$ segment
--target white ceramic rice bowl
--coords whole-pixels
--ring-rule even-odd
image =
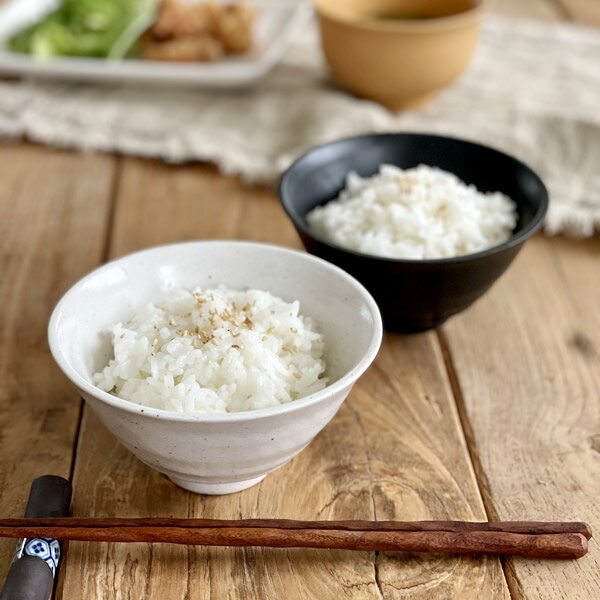
[[[232,493],[252,486],[300,452],[333,417],[356,381],[374,359],[381,343],[382,327],[379,311],[373,299],[363,286],[338,267],[305,253],[270,245],[232,241],[206,241],[183,243],[153,248],[129,255],[102,266],[75,284],[62,298],[52,314],[49,325],[49,344],[55,360],[108,429],[141,461],[166,475],[176,484],[193,492],[209,494]],[[321,391],[296,401],[271,408],[221,415],[192,415],[148,408],[116,397],[93,386],[92,375],[108,363],[112,350],[106,330],[116,322],[129,320],[137,307],[150,302],[159,303],[162,295],[172,288],[214,287],[219,284],[238,289],[256,288],[266,290],[288,301],[299,300],[301,313],[314,319],[325,340],[325,357],[331,384]]]

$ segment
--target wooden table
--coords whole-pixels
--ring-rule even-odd
[[[103,261],[146,246],[189,239],[236,237],[296,246],[300,244],[271,190],[248,188],[204,165],[174,167],[147,160],[55,150],[24,143],[0,145],[0,428],[0,515],[21,516],[31,479],[47,472],[74,478],[73,514],[84,516],[280,517],[306,519],[582,519],[600,527],[600,309],[600,238],[577,241],[539,236],[530,241],[508,273],[480,302],[436,332],[410,336],[387,335],[379,357],[331,423],[300,456],[249,491],[225,497],[200,497],[181,490],[134,458],[97,421],[53,363],[46,344],[46,322],[56,300],[78,278]],[[600,553],[593,542],[588,556],[576,562],[319,551],[205,548],[147,545],[70,543],[66,552],[56,596],[64,600],[137,599],[316,599],[543,598],[596,599],[600,592]],[[532,1],[503,0],[496,10],[553,20],[566,18],[600,24],[597,0]],[[9,565],[14,541],[1,540],[1,577]]]

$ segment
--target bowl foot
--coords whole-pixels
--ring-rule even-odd
[[[262,475],[256,478],[241,481],[226,483],[202,483],[190,480],[183,479],[175,477],[168,477],[172,482],[179,487],[198,494],[215,495],[221,495],[234,493],[251,487],[257,484],[264,479],[266,475]]]
[[[383,100],[381,103],[393,112],[416,109],[422,108],[430,103],[433,98],[434,94],[430,92],[421,95],[399,100],[395,99]]]

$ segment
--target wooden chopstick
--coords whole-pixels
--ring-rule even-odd
[[[231,546],[300,547],[359,550],[502,554],[541,558],[579,558],[587,553],[588,540],[593,535],[588,524],[580,522],[490,522],[429,521],[411,522],[387,521],[330,521],[182,519],[168,518],[48,518],[44,519],[0,519],[0,537],[47,537],[68,540],[118,542],[157,542],[196,545]]]
[[[592,536],[592,529],[587,523],[581,522],[517,521],[499,522],[435,521],[379,521],[357,520],[331,521],[310,521],[279,519],[243,519],[239,520],[221,519],[201,519],[158,517],[122,518],[70,517],[49,517],[32,519],[20,518],[0,519],[0,527],[26,527],[31,526],[103,528],[126,527],[167,527],[190,528],[262,528],[343,530],[354,531],[404,531],[408,532],[431,531],[461,532],[476,531],[491,531],[528,534],[580,533],[590,540]]]

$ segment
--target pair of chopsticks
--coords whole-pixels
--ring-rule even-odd
[[[300,521],[275,519],[227,520],[161,518],[37,518],[33,519],[0,519],[0,537],[40,537],[84,541],[168,543],[213,546],[254,546],[288,548],[322,548],[364,551],[390,551],[433,552],[457,554],[472,553],[515,555],[533,558],[580,558],[588,552],[588,541],[592,536],[590,525],[580,522],[493,522],[427,521],[411,522],[389,521]]]

